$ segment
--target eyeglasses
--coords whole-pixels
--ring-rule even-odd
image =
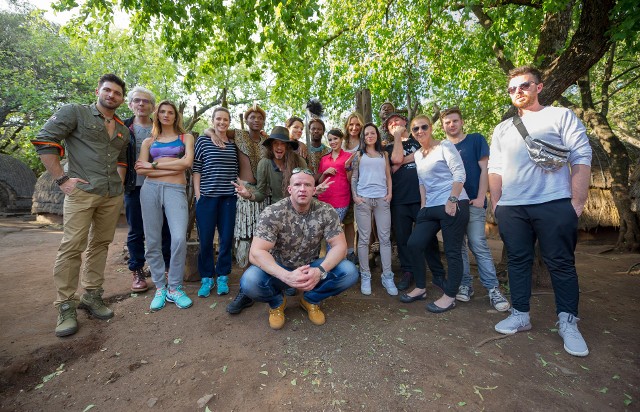
[[[299,173],[304,173],[311,176],[314,176],[313,172],[311,170],[304,168],[297,167],[292,170],[292,175]]]
[[[411,129],[413,133],[416,133],[421,130],[423,131],[427,131],[429,129],[429,125],[428,124],[424,124],[420,126],[411,127],[413,128]]]
[[[531,85],[535,85],[539,84],[532,81],[527,81],[520,84],[520,85],[508,87],[508,89],[507,90],[509,94],[515,94],[518,89],[522,91],[527,90],[529,89]]]
[[[148,99],[138,98],[131,99],[134,104],[144,103],[142,104],[149,104],[152,102]]]

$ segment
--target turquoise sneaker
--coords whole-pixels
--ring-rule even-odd
[[[201,286],[198,292],[198,296],[200,297],[204,297],[205,298],[209,296],[212,288],[213,288],[213,278],[207,277],[203,277],[201,280]]]
[[[178,308],[185,309],[191,307],[193,303],[192,301],[186,294],[183,290],[182,285],[178,285],[174,290],[169,290],[166,294],[166,301],[173,302]]]
[[[159,288],[157,289],[154,297],[150,305],[150,310],[153,311],[158,311],[164,307],[167,294],[167,288],[165,287],[163,288]]]
[[[229,292],[229,288],[227,283],[228,281],[228,276],[218,276],[217,279],[217,294],[220,295],[227,295]]]

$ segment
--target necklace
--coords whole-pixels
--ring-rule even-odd
[[[103,118],[106,122],[108,124],[110,124],[113,119],[114,119],[113,117],[109,118],[104,115],[104,113],[102,113],[97,107],[95,108],[99,111]]]

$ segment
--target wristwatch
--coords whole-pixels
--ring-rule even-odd
[[[458,203],[458,198],[454,196],[450,196],[448,199],[449,202],[454,203]]]
[[[71,178],[67,175],[64,175],[59,178],[54,180],[57,185],[59,186],[63,184]]]
[[[153,169],[157,169],[158,162],[156,161],[155,161],[151,163],[151,165]]]
[[[319,265],[318,268],[319,269],[321,273],[320,280],[325,280],[327,276],[328,272],[324,269],[322,265]]]

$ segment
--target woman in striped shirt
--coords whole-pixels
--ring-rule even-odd
[[[232,259],[232,250],[237,198],[233,184],[238,177],[238,157],[236,144],[226,134],[230,124],[230,112],[225,108],[219,107],[214,110],[212,117],[212,124],[215,137],[225,143],[223,148],[213,143],[213,137],[200,136],[195,143],[195,155],[193,169],[193,178],[196,200],[196,217],[200,246],[200,250],[198,258],[198,268],[201,278],[201,286],[198,293],[198,297],[208,297],[215,283],[213,277],[217,275],[217,295],[224,295],[229,293],[228,276],[231,271]],[[216,228],[219,236],[218,259],[214,261],[213,241]]]

